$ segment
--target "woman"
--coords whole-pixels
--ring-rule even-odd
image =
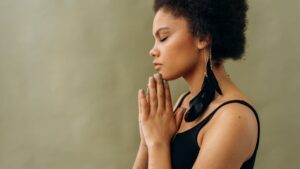
[[[256,154],[258,148],[260,131],[259,119],[251,101],[244,95],[232,81],[227,74],[224,67],[224,60],[230,58],[236,60],[241,58],[244,52],[247,3],[243,0],[155,0],[154,5],[155,16],[153,22],[153,35],[155,39],[154,47],[150,50],[150,54],[153,58],[153,62],[158,73],[151,77],[147,85],[147,93],[140,89],[138,94],[139,112],[139,124],[141,141],[138,153],[133,168],[146,169],[239,169],[252,169],[254,165]],[[189,91],[181,95],[173,108],[168,81],[180,78],[184,78],[189,87]]]

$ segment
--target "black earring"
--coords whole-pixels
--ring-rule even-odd
[[[215,92],[216,90],[221,96],[222,94],[222,92],[214,75],[212,69],[211,71],[210,59],[209,59],[206,67],[207,72],[205,75],[204,80],[201,89],[201,91],[189,102],[190,108],[188,112],[187,111],[184,118],[186,122],[190,122],[193,121],[201,115],[205,110],[214,98]]]

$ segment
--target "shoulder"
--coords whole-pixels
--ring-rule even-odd
[[[223,125],[228,125],[232,126],[233,125],[239,125],[240,127],[252,129],[257,127],[257,120],[255,114],[251,109],[251,108],[245,105],[238,102],[232,102],[222,106],[215,114],[211,120],[212,120],[213,126],[218,127],[219,125],[219,127]],[[253,107],[250,103],[249,104]]]
[[[213,118],[211,119],[212,125],[211,124],[212,129],[216,130],[223,129],[223,130],[227,129],[229,133],[227,134],[236,134],[244,137],[245,136],[249,136],[249,141],[251,140],[256,143],[256,139],[250,139],[251,138],[256,138],[257,133],[258,129],[258,125],[257,120],[255,114],[251,108],[243,104],[237,102],[233,102],[222,106],[215,114]]]
[[[256,117],[254,112],[247,106],[240,103],[233,102],[225,105],[221,107],[211,120],[211,126],[210,131],[213,133],[222,132],[230,138],[231,142],[228,142],[228,146],[237,146],[233,143],[238,143],[241,149],[240,153],[246,155],[246,157],[250,157],[255,148],[256,143],[257,139],[258,129],[258,125]]]
[[[205,133],[201,145],[201,152],[199,155],[198,160],[203,162],[203,168],[209,168],[210,165],[219,165],[225,168],[237,168],[241,166],[243,162],[249,159],[252,155],[255,149],[257,138],[258,128],[258,124],[254,113],[249,107],[239,103],[231,103],[223,106],[216,112],[210,121],[209,128]]]

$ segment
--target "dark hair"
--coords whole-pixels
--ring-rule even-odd
[[[210,35],[212,42],[211,46],[212,54],[212,59],[216,62],[217,66],[224,59],[231,58],[235,60],[241,59],[245,49],[245,33],[247,20],[246,19],[246,14],[248,7],[246,0],[154,0],[153,9],[155,13],[162,8],[167,11],[172,13],[174,17],[184,17],[187,21],[189,26],[189,30],[194,37],[201,39],[206,36]]]

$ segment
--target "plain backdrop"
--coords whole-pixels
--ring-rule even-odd
[[[123,169],[132,167],[139,144],[137,92],[140,88],[145,89],[148,77],[154,73],[152,59],[148,53],[154,43],[152,35],[152,23],[154,15],[152,8],[153,0],[96,0],[0,0],[0,169]],[[246,54],[244,60],[236,61],[228,60],[225,66],[232,79],[253,102],[261,120],[261,140],[255,167],[257,169],[297,169],[299,165],[300,144],[299,101],[300,93],[299,64],[300,42],[299,37],[300,23],[299,18],[300,0],[250,0],[249,5]],[[188,90],[183,78],[170,82],[174,104],[180,94]]]

